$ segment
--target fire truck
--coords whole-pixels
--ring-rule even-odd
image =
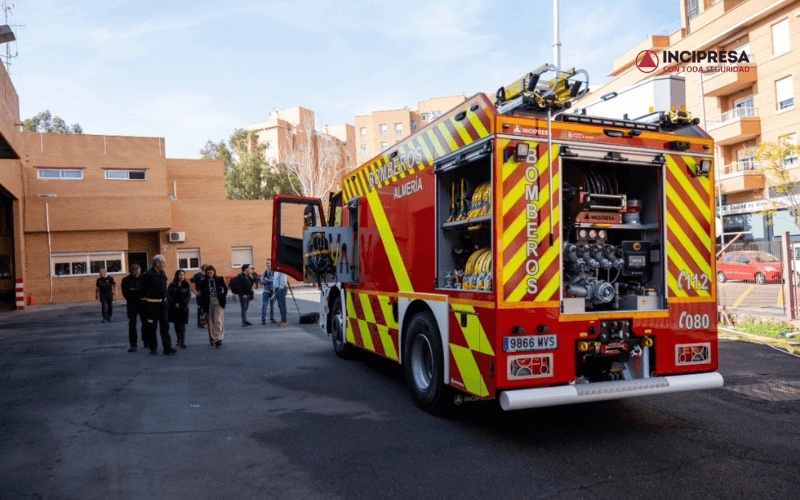
[[[561,71],[547,64],[491,95],[479,93],[343,177],[342,191],[330,195],[326,220],[321,199],[281,196],[274,199],[272,263],[275,269],[320,286],[320,325],[331,337],[336,355],[347,359],[357,350],[368,351],[402,364],[412,398],[418,407],[434,414],[462,401],[496,398],[504,411],[714,388],[724,384],[718,369],[714,246],[713,141],[683,109],[658,112],[636,120],[600,118],[566,111],[587,91],[588,75],[582,70]]]

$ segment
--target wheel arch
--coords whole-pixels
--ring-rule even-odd
[[[327,297],[327,311],[329,312],[326,316],[326,333],[330,334],[332,332],[331,328],[332,314],[333,306],[337,298],[343,296],[339,286],[334,285],[329,291]],[[343,297],[342,299],[342,305],[345,309],[346,305]]]
[[[443,359],[443,363],[445,374],[445,381],[449,380],[449,331],[448,314],[449,302],[446,296],[442,296],[444,300],[429,300],[416,298],[410,299],[401,297],[399,301],[399,314],[400,324],[398,344],[400,352],[398,353],[400,365],[404,364],[405,360],[407,331],[411,319],[417,314],[424,312],[429,312],[433,314],[441,338]]]

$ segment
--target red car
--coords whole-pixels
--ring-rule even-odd
[[[724,254],[717,262],[717,282],[723,283],[730,279],[754,281],[758,284],[764,284],[768,282],[780,282],[782,278],[782,263],[778,257],[762,251],[737,251]]]

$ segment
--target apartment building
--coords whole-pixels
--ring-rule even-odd
[[[269,164],[288,163],[294,158],[301,157],[314,158],[316,162],[320,156],[337,158],[334,168],[338,171],[343,168],[356,166],[355,155],[355,128],[348,123],[316,128],[316,118],[313,111],[302,107],[294,107],[271,112],[267,121],[247,125],[246,130],[256,132],[257,144],[266,144],[265,157]],[[338,189],[342,175],[338,175],[338,184],[333,189]]]
[[[725,239],[742,232],[744,241],[772,240],[785,230],[799,237],[800,232],[781,199],[770,186],[772,181],[760,168],[753,156],[753,149],[763,142],[796,141],[800,128],[800,109],[797,105],[797,93],[800,88],[800,0],[682,0],[680,4],[681,28],[672,34],[651,36],[615,60],[610,75],[615,79],[585,97],[577,106],[584,106],[636,86],[649,79],[671,75],[683,76],[685,80],[685,99],[687,110],[702,120],[701,124],[715,140],[715,174]],[[796,169],[793,177],[800,180],[800,165],[797,158],[787,158],[783,168]],[[736,61],[721,62],[722,51],[729,55],[736,51]],[[763,212],[778,207],[774,216]],[[709,61],[712,52],[717,61]],[[740,56],[746,54],[747,63]]]
[[[419,102],[416,109],[403,108],[395,110],[375,111],[369,114],[355,117],[355,130],[356,134],[355,149],[358,166],[379,154],[423,126],[466,100],[466,96],[459,95],[448,97],[441,97]]]
[[[251,263],[261,272],[271,251],[272,200],[226,200],[222,161],[166,158],[163,138],[57,134],[20,132],[18,96],[6,72],[2,68],[0,91],[0,309],[27,305],[32,296],[37,303],[89,301],[94,299],[96,277],[102,267],[119,282],[133,262],[147,267],[155,254],[165,255],[169,277],[180,267],[193,275],[203,261],[214,265],[220,275],[234,276],[244,263]],[[301,227],[303,214],[290,215],[289,223]]]

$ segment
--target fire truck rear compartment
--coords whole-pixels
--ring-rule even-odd
[[[610,311],[634,311],[666,309],[662,248],[663,235],[663,207],[661,202],[663,193],[662,168],[660,163],[647,164],[595,159],[563,158],[562,238],[563,244],[562,313],[569,314]],[[622,156],[609,153],[608,157],[619,160]]]

